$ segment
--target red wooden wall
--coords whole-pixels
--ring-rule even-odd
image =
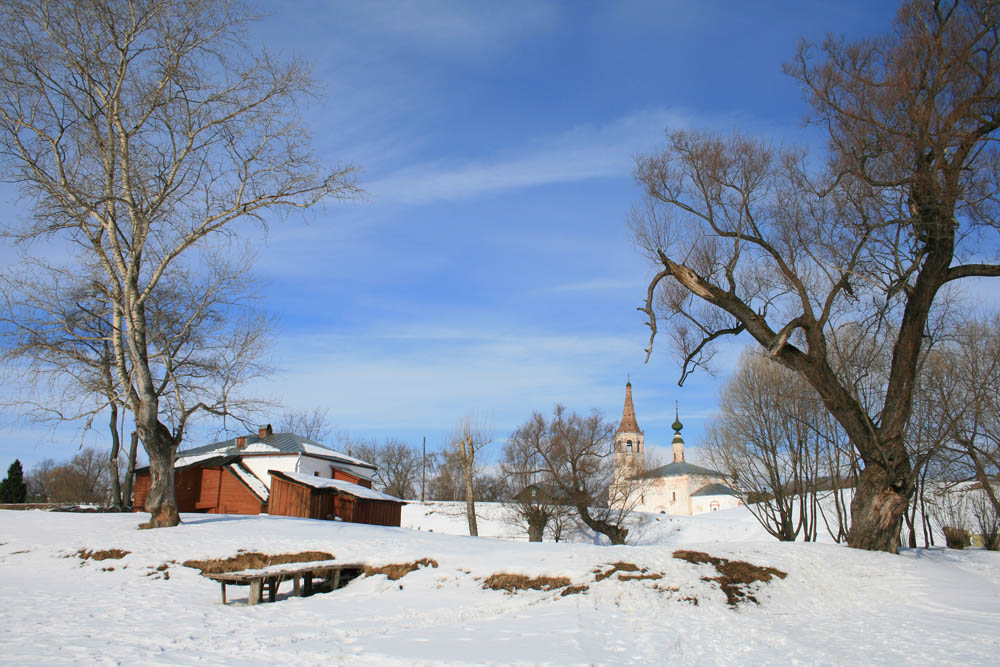
[[[390,501],[385,501],[356,498],[345,493],[334,493],[332,489],[315,489],[271,475],[271,493],[268,510],[269,514],[320,519],[331,519],[334,515],[344,521],[380,525],[399,526],[401,519],[401,504]]]
[[[368,488],[372,488],[372,484],[371,480],[361,478],[331,466],[333,476],[332,479],[347,481]]]
[[[195,465],[175,470],[175,489],[179,512],[229,513],[236,514],[260,514],[267,506],[229,470],[225,468],[202,468]],[[145,503],[150,485],[149,470],[137,472],[134,487],[134,510],[145,511]]]

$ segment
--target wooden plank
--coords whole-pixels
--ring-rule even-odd
[[[302,594],[301,589],[301,575],[295,574],[293,577],[293,592],[294,596],[301,597]]]
[[[367,563],[357,562],[317,561],[281,564],[259,569],[217,573],[204,573],[203,576],[215,580],[246,584],[255,578],[280,575],[285,576],[291,576],[298,573],[313,572],[319,577],[324,573],[345,569],[363,569]]]

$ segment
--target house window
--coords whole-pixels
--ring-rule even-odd
[[[710,504],[710,510],[714,512],[715,511],[719,510],[719,505],[718,501],[712,501]]]
[[[314,471],[314,476],[317,476],[318,478],[319,474],[318,471]]]

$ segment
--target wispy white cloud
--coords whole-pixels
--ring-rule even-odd
[[[634,157],[637,153],[651,150],[659,144],[665,127],[689,127],[693,123],[688,115],[674,110],[651,110],[631,114],[604,125],[580,125],[556,136],[538,141],[509,153],[458,163],[435,162],[408,166],[370,184],[369,189],[376,201],[409,204],[418,204],[441,200],[457,200],[521,188],[610,177],[627,178],[631,173]]]
[[[527,418],[533,409],[548,411],[556,402],[572,399],[580,404],[571,407],[584,410],[605,404],[609,392],[602,386],[610,380],[617,383],[621,358],[636,356],[635,342],[625,337],[591,336],[559,336],[521,332],[499,333],[474,329],[417,327],[396,331],[378,330],[362,335],[293,337],[282,341],[280,353],[286,370],[273,387],[290,406],[327,404],[349,428],[417,426],[448,428],[467,411],[493,413],[498,428],[507,428]]]

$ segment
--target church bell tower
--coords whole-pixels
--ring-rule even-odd
[[[626,385],[625,399],[622,418],[614,437],[614,457],[616,470],[621,471],[626,465],[633,470],[642,470],[644,461],[644,435],[637,424],[633,402],[630,381]]]

